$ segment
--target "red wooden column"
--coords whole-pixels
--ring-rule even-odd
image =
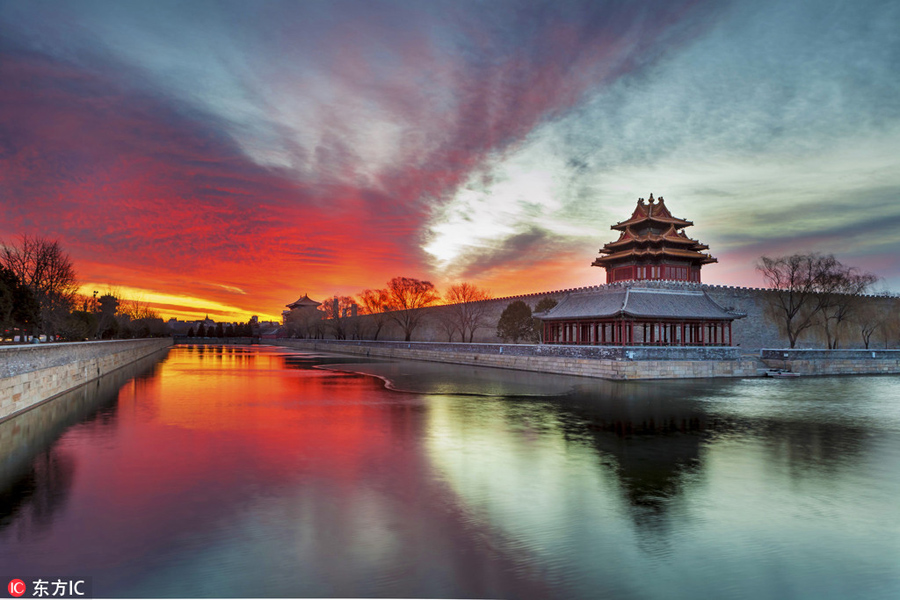
[[[733,345],[732,338],[732,323],[728,321],[728,345],[731,346]]]

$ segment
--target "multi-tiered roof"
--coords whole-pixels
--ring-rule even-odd
[[[718,262],[715,258],[704,252],[709,247],[690,238],[684,232],[684,227],[693,226],[693,222],[673,217],[661,197],[655,201],[651,193],[648,201],[640,198],[632,215],[628,220],[612,225],[611,229],[621,231],[618,240],[606,244],[600,250],[601,255],[591,265],[603,267],[607,270],[607,281],[664,279],[699,282],[701,265]]]

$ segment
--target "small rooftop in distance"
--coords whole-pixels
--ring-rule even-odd
[[[289,308],[293,310],[294,309],[308,307],[317,307],[322,304],[313,300],[308,297],[305,293],[304,296],[300,298],[296,301],[292,303],[285,305]]]

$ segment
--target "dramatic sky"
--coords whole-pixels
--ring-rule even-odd
[[[617,237],[608,226],[629,216],[638,197],[663,195],[674,215],[695,221],[687,233],[707,244],[720,263],[704,268],[705,282],[759,286],[754,264],[759,256],[818,250],[880,275],[888,289],[900,290],[900,2],[856,0],[436,1],[59,2],[0,0],[0,240],[10,242],[23,232],[59,239],[72,258],[86,291],[111,289],[153,303],[164,316],[273,317],[304,292],[319,300],[335,294],[352,295],[399,275],[431,280],[439,287],[468,280],[503,296],[604,282],[603,269],[589,267],[601,246]]]

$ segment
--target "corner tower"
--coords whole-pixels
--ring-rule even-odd
[[[690,238],[684,232],[684,228],[692,226],[692,222],[672,216],[661,197],[655,201],[651,193],[648,202],[639,197],[635,211],[628,220],[612,225],[611,229],[621,232],[618,240],[606,244],[598,251],[602,254],[591,265],[606,268],[607,283],[629,280],[667,280],[701,282],[700,270],[703,265],[718,262],[715,258],[704,252],[709,247]]]

